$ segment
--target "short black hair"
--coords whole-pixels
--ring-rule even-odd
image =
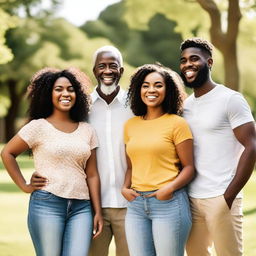
[[[192,38],[187,39],[181,43],[180,48],[181,52],[182,51],[188,48],[193,47],[202,49],[203,51],[207,53],[212,57],[213,47],[213,45],[208,41],[204,39],[196,37]]]
[[[76,100],[74,105],[70,111],[70,117],[74,122],[86,121],[88,118],[89,106],[90,108],[89,100],[89,96],[86,94],[82,84],[77,80],[77,73],[73,73],[69,70],[59,70],[53,69],[47,68],[49,69],[44,69],[38,72],[34,75],[28,88],[28,98],[30,99],[30,103],[28,111],[29,120],[44,118],[48,117],[53,113],[52,92],[55,81],[60,77],[64,77],[68,79],[74,88],[76,95]]]
[[[183,101],[185,97],[185,92],[183,88],[183,84],[181,79],[177,73],[170,69],[160,64],[145,64],[137,69],[133,75],[132,75],[127,97],[127,104],[129,104],[131,109],[136,116],[142,116],[146,115],[147,111],[147,107],[143,101],[142,102],[140,91],[145,78],[149,74],[155,72],[159,73],[164,79],[166,86],[166,93],[165,98],[162,104],[163,110],[165,113],[181,115],[183,110]]]

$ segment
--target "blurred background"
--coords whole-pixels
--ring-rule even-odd
[[[126,89],[131,75],[137,66],[147,63],[159,62],[170,67],[178,72],[180,51],[179,46],[182,41],[188,37],[195,36],[203,37],[211,41],[215,47],[214,64],[212,72],[214,80],[242,93],[250,104],[254,117],[256,117],[256,74],[255,70],[256,50],[256,0],[121,0],[17,0],[0,0],[0,141],[1,145],[9,140],[25,122],[27,108],[26,91],[30,79],[36,71],[46,66],[64,68],[75,66],[84,71],[92,79],[92,89],[96,82],[92,73],[92,55],[97,48],[107,44],[115,45],[123,54],[125,71],[120,83]],[[12,183],[6,175],[0,160],[0,201],[1,205],[0,222],[0,255],[32,255],[31,243],[26,232],[25,221],[27,195],[23,195]],[[248,198],[245,208],[248,228],[246,235],[251,235],[253,226],[255,231],[255,215],[256,209],[251,200],[255,184],[252,180],[247,188]],[[32,160],[27,156],[22,156],[19,160],[28,176],[33,169]],[[250,238],[246,238],[247,247],[245,256],[256,255],[256,246],[250,245]],[[17,236],[8,236],[12,230],[12,224],[22,225]],[[24,234],[28,247],[22,238],[18,234]],[[17,211],[21,212],[17,218]],[[254,214],[254,221],[250,220]]]

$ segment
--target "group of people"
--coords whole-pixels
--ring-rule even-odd
[[[31,193],[28,216],[28,226],[37,256],[107,256],[111,239],[115,238],[116,256],[184,256],[185,248],[188,256],[210,256],[213,243],[218,256],[243,256],[242,235],[242,199],[241,190],[250,177],[254,167],[256,156],[256,136],[254,120],[249,106],[241,94],[213,81],[210,73],[213,63],[212,53],[213,48],[209,41],[198,38],[190,38],[181,43],[180,74],[160,64],[146,64],[138,68],[132,76],[127,93],[120,87],[119,81],[124,71],[122,56],[118,49],[112,46],[103,46],[96,51],[93,57],[93,71],[98,84],[92,93],[88,94],[90,82],[85,74],[74,68],[63,70],[45,68],[34,75],[28,88],[29,106],[29,122],[6,144],[1,154],[5,166],[10,176],[20,189],[27,193]],[[29,182],[26,181],[15,159],[20,154],[28,149],[32,150],[35,166],[35,170]],[[194,91],[187,99],[183,83]]]

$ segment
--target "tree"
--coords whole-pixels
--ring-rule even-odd
[[[13,57],[11,50],[6,46],[5,34],[7,30],[15,26],[15,18],[8,15],[5,11],[0,8],[0,17],[1,15],[0,24],[0,53],[1,51],[0,58],[0,64],[2,64],[6,63],[12,59]]]
[[[163,14],[155,13],[150,19],[148,23],[148,29],[139,28],[131,29],[123,18],[125,13],[124,2],[121,2],[110,6],[100,13],[99,18],[95,21],[90,21],[84,24],[81,28],[86,34],[92,38],[101,37],[107,38],[122,51],[124,58],[130,65],[139,66],[145,63],[153,63],[157,61],[174,69],[178,70],[178,65],[176,60],[179,56],[179,52],[175,51],[181,40],[181,35],[173,30],[176,26],[176,22],[168,19]],[[167,55],[171,54],[172,58]]]
[[[105,40],[93,40],[89,41],[84,33],[78,28],[69,23],[63,19],[56,19],[38,20],[28,18],[21,20],[17,28],[10,30],[7,34],[7,44],[12,49],[14,56],[13,60],[2,67],[0,78],[1,88],[2,94],[10,98],[10,105],[6,116],[4,117],[5,121],[5,131],[6,141],[10,139],[16,132],[15,125],[15,120],[19,113],[22,100],[24,96],[31,77],[35,72],[44,67],[49,66],[60,68],[67,68],[71,66],[77,67],[89,73],[91,66],[92,52],[98,47],[103,44],[110,44]]]
[[[239,4],[247,1],[237,0],[228,0],[224,1],[216,0],[183,0],[185,1],[175,0],[171,1],[167,0],[160,0],[157,2],[149,2],[146,0],[126,0],[125,2],[127,11],[126,14],[126,19],[132,27],[145,27],[149,19],[157,12],[165,14],[169,18],[177,22],[177,26],[176,30],[182,33],[184,37],[191,36],[192,33],[195,36],[203,36],[205,35],[203,31],[207,28],[208,24],[207,22],[201,22],[207,20],[206,13],[210,19],[210,24],[208,28],[210,33],[211,40],[217,49],[219,49],[223,57],[224,63],[224,81],[227,86],[236,90],[239,90],[239,73],[237,61],[237,41],[239,29],[239,24],[241,17],[241,12]],[[139,12],[143,9],[143,15]],[[204,14],[201,10],[207,11]],[[226,13],[226,19],[224,16]]]

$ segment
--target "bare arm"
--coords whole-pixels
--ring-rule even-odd
[[[155,195],[157,199],[162,200],[167,200],[171,198],[174,191],[178,190],[186,185],[193,179],[195,171],[194,167],[193,148],[193,141],[192,139],[188,139],[176,145],[176,149],[177,153],[182,165],[182,169],[178,176],[172,181],[160,189],[153,193],[148,196],[150,197]]]
[[[125,176],[124,184],[122,190],[122,195],[129,201],[131,201],[138,196],[140,195],[137,193],[132,189],[131,188],[131,184],[132,170],[132,166],[131,161],[129,157],[126,152],[127,169]]]
[[[237,195],[248,181],[252,173],[255,164],[256,156],[256,134],[254,122],[250,122],[240,126],[234,129],[233,131],[236,138],[244,147],[244,150],[239,160],[236,173],[232,181],[229,185],[224,194],[224,197],[229,207],[231,208],[233,201]]]
[[[17,135],[15,135],[5,146],[2,151],[1,154],[2,159],[6,169],[12,179],[21,190],[27,193],[31,193],[36,189],[30,184],[26,184],[26,181],[23,175],[20,170],[20,169],[16,160],[16,157],[22,153],[23,152],[29,149],[29,146]]]
[[[90,194],[90,196],[94,210],[95,214],[94,219],[94,225],[93,234],[94,234],[93,238],[95,238],[102,232],[103,224],[103,220],[101,210],[100,186],[100,180],[99,175],[97,169],[96,155],[96,151],[94,148],[91,152],[91,155],[87,162],[86,169],[85,171],[87,176],[87,182]]]

